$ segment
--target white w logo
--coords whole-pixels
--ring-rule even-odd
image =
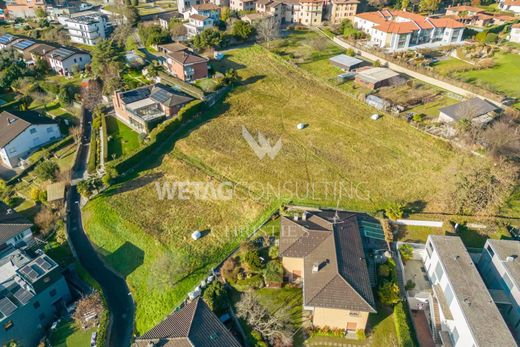
[[[266,154],[272,159],[274,159],[280,150],[282,145],[281,137],[272,147],[269,142],[266,138],[262,133],[258,132],[258,143],[244,126],[242,126],[242,135],[249,145],[253,150],[259,159],[263,159]]]

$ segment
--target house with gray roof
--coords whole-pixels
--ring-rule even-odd
[[[166,346],[171,347],[238,347],[242,346],[238,341],[211,310],[202,299],[198,298],[173,313],[152,329],[141,336],[135,339],[134,347]]]
[[[444,107],[439,110],[439,116],[438,121],[444,123],[453,123],[465,119],[470,121],[474,124],[481,125],[489,123],[495,116],[495,112],[500,110],[498,107],[485,100],[476,97],[450,106]]]
[[[329,58],[329,61],[334,65],[340,68],[345,71],[349,71],[358,67],[363,63],[363,61],[357,58],[343,54],[342,54]]]
[[[155,84],[127,91],[119,91],[114,93],[113,102],[116,117],[134,130],[141,133],[148,133],[156,125],[166,119],[174,117],[184,105],[193,100],[193,98],[170,87],[163,84],[159,83]]]
[[[303,282],[303,309],[311,312],[313,325],[317,327],[328,327],[352,332],[365,329],[369,314],[376,313],[376,307],[369,276],[361,229],[361,221],[357,213],[338,211],[312,211],[297,215],[292,218],[281,216],[281,231],[279,245],[279,254],[282,260],[286,280],[293,282]]]
[[[32,243],[33,239],[31,228],[33,224],[26,218],[4,203],[0,201],[0,250],[1,250],[10,246],[18,248]]]
[[[0,158],[3,165],[12,168],[16,167],[31,153],[45,145],[61,138],[61,133],[58,124],[53,120],[34,111],[14,112],[4,111],[0,113]]]
[[[520,345],[520,241],[513,240],[500,240],[488,239],[485,245],[478,263],[478,268],[483,279],[497,307],[507,324],[516,340]]]
[[[424,257],[424,267],[433,289],[432,307],[437,313],[432,323],[437,331],[444,346],[463,347],[469,346],[484,347],[518,346],[494,301],[493,297],[487,289],[477,269],[475,262],[466,249],[460,237],[452,236],[429,235],[426,243]]]

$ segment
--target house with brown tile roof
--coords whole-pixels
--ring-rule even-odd
[[[175,347],[240,347],[241,345],[235,337],[227,329],[202,299],[197,298],[179,310],[173,313],[152,329],[141,336],[135,339],[134,347],[148,347],[152,346]]]
[[[426,47],[434,45],[450,45],[462,43],[462,36],[465,25],[452,18],[432,18],[405,11],[385,9],[380,11],[362,13],[358,14],[354,17],[354,26],[358,29],[368,34],[372,45],[392,51]]]
[[[509,11],[513,12],[517,14],[520,13],[520,0],[499,0],[499,8],[504,11]]]
[[[326,327],[354,332],[358,330],[364,330],[370,313],[375,313],[375,302],[371,286],[361,232],[357,213],[328,211],[312,211],[293,218],[281,217],[281,234],[279,244],[279,254],[282,260],[286,280],[293,282],[303,282],[303,309],[311,312],[313,325],[321,328]]]
[[[166,55],[166,65],[170,73],[174,76],[184,81],[195,81],[195,80],[208,77],[208,59],[189,50],[177,50],[179,51],[168,52]]]

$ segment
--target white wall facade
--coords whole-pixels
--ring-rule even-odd
[[[18,166],[20,159],[24,159],[25,156],[45,144],[58,139],[61,137],[61,133],[57,124],[33,124],[26,129],[10,142],[0,149],[0,158],[5,165],[12,168]]]
[[[511,31],[509,39],[509,41],[517,43],[520,43],[520,28],[512,28]]]
[[[90,63],[91,59],[90,55],[85,53],[77,53],[62,61],[49,57],[49,63],[52,69],[58,73],[63,75],[67,75],[72,73],[73,69],[72,68],[73,65],[77,65],[80,70],[84,69],[86,65]]]
[[[92,46],[96,45],[99,41],[106,38],[106,32],[107,22],[103,16],[98,16],[100,17],[96,17],[96,21],[86,24],[80,22],[73,19],[67,20],[65,24],[68,30],[71,41],[76,43],[89,45]]]

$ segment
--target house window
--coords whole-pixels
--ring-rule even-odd
[[[452,305],[451,304],[454,298],[454,294],[452,290],[450,285],[448,283],[447,285],[444,292],[445,297],[447,301],[448,305]]]
[[[37,129],[36,131],[36,128],[31,128],[30,130],[30,134],[32,134],[36,133]]]
[[[489,244],[486,248],[491,257],[495,256],[494,255],[494,252]]]
[[[437,264],[435,270],[436,277],[437,277],[439,282],[441,281],[443,274],[443,272],[440,262],[437,262]]]
[[[57,294],[57,293],[56,289],[52,289],[50,292],[50,296],[53,297]]]
[[[347,330],[350,331],[355,331],[357,328],[357,323],[355,322],[348,322],[347,325]]]
[[[6,331],[10,329],[14,326],[13,322],[11,320],[9,321],[8,322],[4,324],[4,330]]]
[[[41,306],[39,302],[40,301],[36,301],[33,303],[33,307],[36,309],[37,309]]]
[[[451,338],[453,342],[453,345],[456,345],[459,338],[459,335],[456,327],[455,326],[451,334]]]

